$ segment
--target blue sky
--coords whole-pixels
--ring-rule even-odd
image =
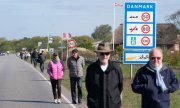
[[[113,28],[113,3],[116,2],[120,3],[124,3],[124,0],[115,0],[117,1],[109,0],[0,0],[0,37],[4,37],[9,40],[16,39],[22,39],[23,37],[44,36],[50,35],[61,36],[62,32],[70,33],[74,36],[89,35],[89,37],[96,27],[102,24],[110,24]],[[156,23],[160,23],[164,22],[164,18],[180,9],[180,4],[179,0],[157,0],[157,6]],[[116,27],[121,23],[123,23],[123,7],[116,7]],[[149,1],[145,0],[143,1]],[[134,0],[137,1],[139,0]]]

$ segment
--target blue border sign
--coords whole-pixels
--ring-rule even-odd
[[[132,3],[126,2],[124,6],[125,10],[124,27],[124,49],[148,49],[155,48],[156,44],[156,23],[155,19],[156,3],[136,3],[130,2]]]

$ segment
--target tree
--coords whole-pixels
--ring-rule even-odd
[[[88,49],[92,49],[91,50],[93,49],[92,44],[94,41],[91,37],[87,36],[77,36],[72,38],[75,39],[77,43],[77,46],[80,47]]]
[[[174,26],[175,24],[177,28],[180,28],[180,10],[179,10],[174,13],[168,16],[167,15],[166,21],[174,24]]]
[[[123,24],[121,24],[116,28],[115,32],[115,36],[114,39],[115,44],[120,44],[120,46],[123,42]]]
[[[5,51],[9,51],[13,50],[13,44],[9,41],[4,41],[0,46],[0,50]]]
[[[123,54],[123,46],[121,45],[119,46],[117,46],[115,50],[116,56],[117,59],[118,57],[118,60],[122,60]]]
[[[107,23],[106,25],[101,25],[97,27],[96,27],[95,31],[91,34],[91,37],[96,40],[104,40],[102,41],[107,42],[111,40],[112,32],[112,30],[111,25],[110,27]]]
[[[0,45],[4,42],[7,40],[4,38],[0,38]]]

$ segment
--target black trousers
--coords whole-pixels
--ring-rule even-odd
[[[44,62],[40,62],[40,68],[41,72],[44,72]]]
[[[71,94],[73,103],[76,103],[76,85],[77,83],[78,95],[78,102],[79,104],[82,100],[82,77],[70,77],[71,90]]]
[[[50,79],[52,87],[52,91],[53,93],[54,99],[61,99],[61,79],[58,80]]]

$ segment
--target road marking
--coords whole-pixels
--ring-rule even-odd
[[[24,61],[25,63],[27,63],[30,67],[33,68],[33,70],[34,70],[37,72],[42,76],[42,78],[44,78],[45,80],[48,80],[48,79],[46,79],[47,78],[42,75],[42,73],[40,73],[41,72],[36,69],[31,65],[29,63]],[[65,101],[67,101],[68,103],[71,103],[70,100],[67,99],[62,93],[61,94]],[[70,104],[71,107],[73,108],[78,108],[75,106],[76,105]],[[51,86],[51,83],[48,81],[48,83]],[[23,60],[22,60],[23,61]]]

